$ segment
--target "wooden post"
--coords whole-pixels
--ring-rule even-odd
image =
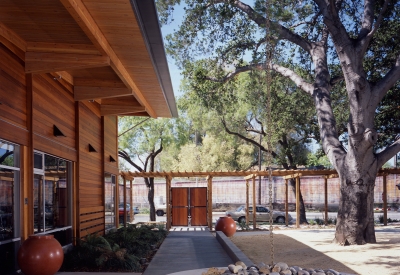
[[[170,230],[171,226],[171,199],[170,195],[171,183],[171,178],[170,176],[166,176],[166,198],[167,202],[166,207],[166,229],[169,230]]]
[[[288,221],[289,223],[288,218],[288,179],[285,179],[285,223],[287,227],[288,225]]]
[[[383,203],[384,219],[384,226],[387,226],[387,185],[386,174],[383,174]]]
[[[325,226],[329,225],[328,224],[328,184],[327,186],[328,181],[328,177],[326,175],[324,178],[324,198],[325,206],[324,210],[325,212]]]
[[[123,198],[124,203],[123,207],[124,211],[124,227],[126,227],[127,219],[126,204],[127,200],[126,191],[126,178],[124,177],[123,185],[124,187],[123,192],[123,196],[124,200]]]
[[[130,209],[131,207],[130,212],[130,222],[133,222],[134,220],[134,215],[133,198],[133,181],[131,178],[130,183]]]
[[[208,211],[208,224],[210,231],[213,229],[212,218],[212,176],[207,176],[207,181],[208,187],[207,185],[208,191]]]
[[[296,228],[299,228],[300,222],[300,190],[299,177],[296,177]]]
[[[246,224],[248,227],[249,221],[249,181],[250,180],[246,179],[246,218],[245,216],[246,220]]]
[[[255,176],[253,175],[253,204],[253,230],[255,230],[257,226],[256,219],[256,193],[255,180]]]

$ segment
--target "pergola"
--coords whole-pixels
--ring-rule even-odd
[[[126,191],[127,185],[127,181],[130,181],[130,187],[132,192],[132,183],[133,179],[141,177],[156,178],[166,178],[167,216],[167,229],[171,229],[171,216],[170,193],[172,178],[179,177],[207,177],[208,203],[208,227],[212,230],[212,177],[243,177],[246,181],[246,221],[248,216],[249,202],[249,182],[251,179],[253,194],[252,199],[253,209],[256,209],[255,186],[255,179],[260,176],[269,176],[269,171],[217,171],[209,172],[193,171],[189,172],[185,171],[155,172],[142,172],[120,171],[124,184],[124,199],[126,202],[127,196]],[[300,227],[300,201],[299,197],[300,189],[300,178],[303,176],[321,176],[324,180],[325,216],[325,224],[328,224],[328,179],[338,177],[336,170],[281,170],[272,170],[272,176],[281,177],[285,178],[285,212],[286,214],[285,221],[288,226],[288,179],[296,179],[296,228]],[[384,225],[387,225],[387,186],[386,177],[390,174],[400,174],[400,168],[386,168],[380,170],[377,176],[383,176],[383,198],[384,220]],[[256,211],[253,211],[253,228],[256,228]],[[132,193],[130,191],[130,201],[132,206]],[[123,223],[126,227],[126,216]],[[132,221],[132,211],[130,211],[131,219]]]

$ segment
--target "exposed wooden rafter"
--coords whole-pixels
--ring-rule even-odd
[[[28,52],[32,52],[55,53],[71,53],[80,54],[97,55],[101,55],[101,54],[97,48],[93,45],[79,44],[57,43],[32,42],[28,42],[26,45],[26,51]]]
[[[130,95],[132,94],[132,90],[128,88],[120,87],[108,87],[94,86],[90,87],[86,86],[75,86],[74,89],[74,97],[75,101],[78,101],[95,99],[110,98],[123,96]]]
[[[60,0],[64,6],[86,34],[95,46],[102,52],[106,53],[110,58],[110,64],[113,69],[120,78],[126,85],[129,88],[133,90],[133,94],[136,98],[145,108],[149,115],[153,117],[157,117],[157,115],[146,99],[143,94],[136,85],[132,78],[110,45],[84,4],[81,0]]]
[[[112,115],[116,115],[132,114],[146,111],[145,107],[141,106],[128,106],[112,105],[108,105],[102,104],[100,108],[101,108],[101,115],[103,116]]]
[[[90,55],[86,54],[64,53],[53,53],[31,52],[25,52],[25,73],[48,73],[68,70],[75,69],[80,69],[97,67],[101,67],[110,65],[110,60],[108,56]]]

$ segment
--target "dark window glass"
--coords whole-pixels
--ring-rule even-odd
[[[116,180],[115,179],[115,175],[113,175],[109,173],[105,173],[105,225],[106,229],[112,228],[115,227],[115,188],[116,190],[115,184]]]
[[[42,161],[43,159],[43,155],[38,153],[34,153],[34,168],[39,169],[43,169],[43,165]]]
[[[14,182],[19,172],[7,169],[0,168],[0,241],[6,240],[14,238],[15,229],[14,228]]]
[[[44,155],[45,164],[44,171],[44,175],[34,174],[34,232],[39,233],[55,229],[67,227],[71,225],[69,200],[68,199],[68,194],[71,184],[68,177],[69,162],[59,158],[47,155]]]
[[[19,164],[16,157],[15,158],[16,152],[16,147],[18,146],[14,146],[14,145],[1,140],[0,141],[0,165],[3,165],[13,167],[19,167]]]

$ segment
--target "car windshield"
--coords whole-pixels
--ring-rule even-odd
[[[244,206],[241,206],[237,208],[236,211],[236,212],[240,212],[244,210]]]

